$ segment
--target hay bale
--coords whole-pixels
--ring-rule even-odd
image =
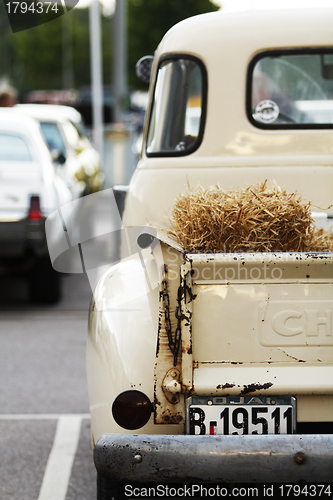
[[[236,188],[227,192],[217,187],[206,189],[200,187],[195,191],[190,191],[178,197],[175,203],[171,218],[171,232],[187,253],[245,252],[330,251],[333,247],[333,236],[321,230],[316,230],[311,214],[311,204],[302,202],[301,196],[296,193],[290,193],[275,184],[267,186],[266,182],[244,188]]]
[[[328,231],[322,229],[318,229],[314,227],[312,231],[309,236],[308,251],[317,252],[333,252],[333,233],[332,229]]]

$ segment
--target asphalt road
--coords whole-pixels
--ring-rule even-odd
[[[5,500],[91,500],[96,498],[96,475],[91,453],[89,410],[85,370],[85,353],[88,309],[91,296],[91,290],[86,275],[66,275],[63,280],[64,294],[62,301],[55,306],[33,307],[29,304],[24,280],[19,278],[0,278],[0,481],[0,499]]]

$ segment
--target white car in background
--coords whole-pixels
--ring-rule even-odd
[[[50,303],[59,300],[61,293],[60,274],[52,268],[47,248],[45,232],[45,220],[47,216],[61,206],[73,200],[73,195],[54,167],[50,153],[43,140],[38,122],[32,118],[17,113],[10,109],[0,111],[0,273],[24,273],[28,279],[30,299],[34,302]]]
[[[42,133],[55,163],[59,165],[59,173],[71,188],[75,196],[91,194],[100,190],[104,180],[104,175],[101,170],[101,162],[100,155],[92,145],[86,133],[81,114],[73,108],[68,106],[36,104],[19,104],[15,106],[15,111],[28,115],[38,120],[40,124]]]

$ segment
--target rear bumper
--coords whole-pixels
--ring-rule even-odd
[[[35,221],[34,220],[30,221],[26,218],[16,221],[5,221],[0,220],[0,239],[1,243],[0,248],[0,258],[11,258],[24,257],[27,250],[31,250],[36,256],[44,255],[48,255],[45,231],[45,220],[43,219]]]
[[[97,470],[103,477],[123,482],[159,483],[168,482],[188,483],[201,481],[206,483],[223,482],[247,483],[264,482],[296,482],[300,481],[323,482],[331,482],[333,477],[333,435],[303,435],[217,436],[161,435],[134,435],[104,434],[97,442],[94,452],[94,459]]]

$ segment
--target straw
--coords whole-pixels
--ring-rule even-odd
[[[178,197],[175,203],[171,218],[171,232],[187,253],[245,252],[285,252],[332,251],[333,245],[333,233],[316,229],[311,214],[311,203],[305,203],[298,193],[289,193],[276,184],[267,185],[267,181],[256,185],[224,191],[217,186],[206,189],[200,187],[195,191],[190,191]]]

